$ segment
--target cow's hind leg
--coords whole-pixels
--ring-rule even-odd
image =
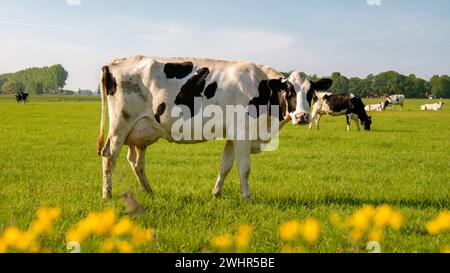
[[[146,147],[130,146],[127,158],[136,176],[140,183],[140,185],[143,191],[147,193],[153,193],[153,191],[151,187],[145,174],[145,157]]]
[[[347,127],[347,131],[350,132],[350,115],[347,114],[346,117]]]
[[[117,161],[118,153],[113,153],[111,156],[107,157],[102,157],[102,165],[103,169],[102,172],[103,186],[102,195],[104,199],[111,199],[112,197],[112,174],[115,167],[116,161]],[[110,144],[109,139],[108,139],[106,144],[108,145]]]
[[[251,143],[248,141],[234,141],[234,149],[236,156],[237,163],[238,173],[240,177],[242,199],[246,200],[250,199],[251,195],[249,188],[248,181],[250,173],[250,165]]]
[[[317,115],[316,120],[316,129],[319,130],[320,130],[320,123],[321,115]]]
[[[235,154],[234,150],[233,143],[232,141],[227,141],[226,145],[223,152],[221,162],[219,173],[215,187],[213,191],[213,195],[216,197],[220,196],[222,192],[224,184],[224,182],[231,169],[232,169],[235,158]]]

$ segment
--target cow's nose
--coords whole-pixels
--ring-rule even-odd
[[[300,113],[298,117],[299,119],[299,124],[308,124],[310,121],[310,114],[308,113]]]

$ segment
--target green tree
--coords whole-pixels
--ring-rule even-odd
[[[2,86],[3,93],[6,94],[15,94],[24,91],[25,88],[24,87],[22,83],[10,80],[7,80]]]

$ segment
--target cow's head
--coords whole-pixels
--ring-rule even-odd
[[[286,90],[285,102],[287,105],[287,118],[292,120],[292,124],[308,124],[310,121],[310,113],[311,103],[313,99],[314,95],[316,91],[324,91],[328,90],[331,86],[333,82],[331,79],[322,79],[316,82],[312,81],[308,79],[305,73],[297,71],[294,71],[289,77],[289,78],[284,81],[286,85]]]
[[[370,131],[371,129],[372,120],[371,116],[368,116],[366,120],[361,122],[364,127],[365,130]]]

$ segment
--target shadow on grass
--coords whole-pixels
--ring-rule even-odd
[[[449,200],[445,199],[429,200],[431,199],[395,199],[379,198],[375,199],[369,198],[364,198],[348,196],[343,196],[339,197],[326,195],[321,197],[310,198],[291,196],[255,198],[254,202],[271,206],[275,206],[281,209],[284,209],[303,206],[312,208],[320,206],[329,206],[336,205],[343,206],[360,207],[364,205],[371,205],[378,206],[384,204],[401,207],[407,207],[419,209],[431,208],[438,209],[444,209],[449,207]]]

